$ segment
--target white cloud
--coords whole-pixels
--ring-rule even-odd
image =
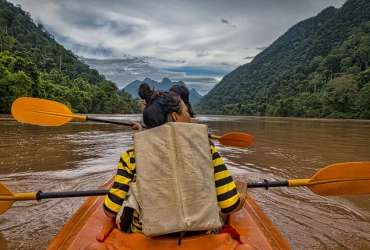
[[[131,1],[123,0],[11,0],[12,4],[22,4],[22,9],[29,12],[36,23],[40,23],[64,46],[83,58],[89,64],[110,79],[116,82],[120,88],[134,80],[141,80],[147,77],[157,80],[167,77],[173,81],[181,80],[191,87],[194,87],[203,94],[207,93],[223,76],[241,65],[251,61],[253,57],[262,50],[258,49],[269,45],[296,23],[317,14],[323,9],[332,5],[339,8],[346,0],[232,0],[228,1],[220,0],[207,1],[187,0],[158,0],[154,1],[140,0]]]

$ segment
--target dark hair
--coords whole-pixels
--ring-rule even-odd
[[[181,114],[182,109],[181,100],[180,96],[173,92],[158,90],[151,89],[147,83],[143,83],[139,86],[138,93],[141,99],[145,100],[145,107],[143,111],[143,121],[148,128],[156,127],[164,124],[169,121],[169,116],[174,112]]]
[[[175,85],[171,87],[170,86],[169,91],[170,91],[174,92],[179,95],[187,107],[188,109],[188,111],[191,117],[193,118],[195,117],[195,113],[192,108],[191,104],[189,101],[189,90],[183,85]]]

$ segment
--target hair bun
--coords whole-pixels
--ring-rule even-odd
[[[150,100],[153,95],[154,91],[152,90],[151,90],[149,95],[145,100],[146,103],[149,103]]]

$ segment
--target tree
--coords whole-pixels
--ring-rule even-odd
[[[311,77],[311,81],[310,79],[309,85],[313,86],[312,87],[313,93],[316,93],[317,89],[317,86],[321,84],[322,80],[320,78],[321,76],[316,72],[310,75]]]
[[[292,116],[298,116],[296,110],[297,112],[297,102],[295,98],[288,98],[286,99],[282,99],[277,101],[276,106],[277,106],[275,115],[285,117]]]
[[[96,85],[105,92],[108,97],[110,97],[115,94],[117,93],[118,89],[117,85],[114,82],[106,80],[101,82],[100,82]]]
[[[321,66],[326,69],[328,70],[333,74],[334,73],[340,72],[340,66],[342,58],[342,55],[335,55],[331,54],[325,58],[320,65]],[[331,79],[332,77],[332,75],[331,74]]]
[[[358,83],[360,89],[366,84],[370,82],[370,68],[367,69],[359,74],[358,77],[359,80]]]
[[[359,97],[357,101],[358,106],[361,111],[361,116],[359,117],[369,119],[370,117],[370,82],[366,84],[365,84],[359,93]]]
[[[0,27],[4,29],[5,36],[6,35],[8,35],[8,28],[12,23],[16,16],[15,15],[13,12],[7,9],[1,9],[0,12]]]
[[[33,81],[38,81],[39,72],[35,64],[32,62],[18,56],[16,57],[15,57],[11,64],[9,66],[11,72],[15,73],[21,71],[22,71],[28,75]]]
[[[73,86],[75,87],[72,87],[67,96],[67,99],[68,101],[76,112],[83,113],[89,113],[90,109],[91,111],[91,106],[92,102],[91,97],[87,92],[79,90],[77,86]]]
[[[351,100],[355,99],[358,93],[358,89],[357,82],[354,80],[353,75],[344,75],[344,76],[336,78],[330,81],[327,85],[328,92],[332,95],[334,99],[334,103],[332,103],[333,105],[337,107],[336,111],[343,112],[348,112],[349,110],[349,105]]]
[[[19,72],[11,74],[11,73],[0,79],[0,113],[10,113],[11,104],[12,104],[14,100],[20,97],[25,96],[30,96],[31,88],[33,82],[23,71],[19,71]]]

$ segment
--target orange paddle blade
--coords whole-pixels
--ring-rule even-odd
[[[211,136],[212,139],[216,139],[219,140],[220,144],[224,145],[225,146],[238,147],[243,148],[248,147],[252,143],[254,139],[253,136],[248,134],[235,132],[231,132],[221,136]]]
[[[0,214],[2,214],[6,212],[12,205],[14,202],[14,200],[12,200],[12,197],[14,197],[13,193],[4,185],[1,182],[0,185],[0,197],[3,197],[5,198],[3,199],[0,198]]]
[[[314,193],[325,196],[355,195],[364,194],[370,194],[370,162],[349,162],[345,163],[334,164],[326,167],[321,170],[314,175],[309,182],[308,186]]]
[[[53,101],[35,98],[26,97],[22,97],[15,100],[12,105],[11,110],[13,117],[17,120],[21,122],[40,125],[45,126],[60,126],[70,121],[71,119],[76,118],[81,119],[81,116],[74,115],[68,107],[61,103]]]

